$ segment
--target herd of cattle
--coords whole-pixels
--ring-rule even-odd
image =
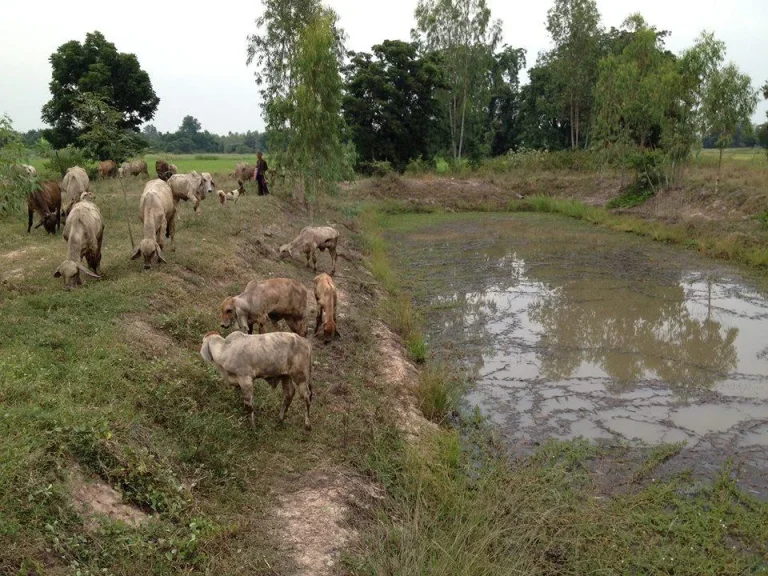
[[[310,430],[309,412],[312,398],[311,376],[312,347],[307,338],[307,290],[299,281],[286,278],[250,282],[241,294],[225,299],[221,306],[221,327],[239,329],[224,339],[217,331],[205,334],[200,352],[205,360],[212,363],[226,380],[239,387],[253,425],[254,421],[252,399],[254,378],[263,378],[273,386],[282,383],[283,401],[280,417],[282,421],[297,389],[305,403],[304,426]],[[32,230],[33,214],[38,213],[40,221],[35,228],[43,226],[49,234],[56,234],[64,220],[63,238],[67,243],[67,255],[53,276],[64,279],[65,289],[69,290],[83,283],[82,274],[98,279],[105,225],[90,188],[90,181],[85,169],[74,167],[68,170],[61,182],[50,180],[40,182],[28,196],[28,234]],[[200,201],[213,192],[215,184],[209,173],[177,174],[174,166],[158,162],[158,178],[147,181],[139,202],[139,216],[143,225],[143,237],[130,259],[143,258],[144,269],[149,269],[155,261],[164,263],[164,237],[174,243],[176,213],[179,201],[191,201],[197,214]],[[317,272],[317,251],[328,251],[331,258],[330,274],[318,274],[314,280],[314,292],[317,308],[315,335],[327,341],[338,335],[336,324],[336,290],[332,277],[336,270],[338,230],[327,227],[305,227],[293,241],[279,247],[280,258],[293,257],[294,253],[304,254],[307,266]],[[146,174],[146,162],[125,162],[118,170],[118,175]],[[239,189],[228,193],[217,191],[221,203],[246,193],[241,180]],[[282,319],[291,331],[264,333],[268,320],[275,328]],[[99,173],[110,178],[115,163],[111,167],[102,162]],[[258,327],[258,334],[253,334],[254,325]]]

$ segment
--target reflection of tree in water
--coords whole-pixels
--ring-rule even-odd
[[[463,240],[408,245],[415,279],[427,297],[419,304],[426,309],[432,348],[462,358],[470,370],[481,370],[484,356],[510,346],[509,354],[535,350],[543,378],[554,380],[572,377],[583,364],[596,365],[618,383],[628,384],[654,376],[676,387],[709,387],[723,374],[736,368],[738,358],[734,343],[739,330],[725,329],[710,317],[699,321],[688,312],[678,270],[670,267],[661,269],[642,252],[625,247],[621,238],[608,247],[582,236],[556,238],[520,246],[507,238],[508,230],[499,231],[490,221],[480,232],[466,223]],[[520,332],[526,309],[534,333]],[[532,234],[535,230],[525,229],[526,238]]]
[[[692,317],[686,305],[684,289],[678,284],[655,286],[651,293],[643,293],[632,284],[614,285],[605,280],[578,279],[565,282],[555,290],[539,298],[529,309],[529,317],[543,327],[543,334],[539,343],[542,349],[540,356],[542,376],[549,379],[567,378],[585,362],[598,366],[616,381],[627,382],[655,376],[673,386],[709,387],[726,372],[736,368],[738,359],[734,343],[738,333],[738,328],[725,329],[709,315],[703,321]]]
[[[420,304],[425,307],[433,350],[439,353],[460,357],[471,374],[476,375],[483,367],[483,354],[491,351],[499,345],[492,330],[501,318],[506,328],[515,318],[510,316],[505,308],[504,299],[493,296],[518,285],[523,274],[524,264],[515,254],[492,255],[479,251],[464,257],[464,266],[450,269],[449,274],[441,274],[441,282],[446,286],[440,294]],[[431,282],[428,274],[423,277],[426,282]]]

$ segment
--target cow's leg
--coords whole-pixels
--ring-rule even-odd
[[[27,233],[29,234],[31,231],[32,226],[33,222],[33,217],[34,211],[31,207],[28,210],[28,226]]]
[[[285,317],[286,324],[288,325],[291,331],[299,335],[299,336],[306,337],[306,323],[303,317]]]
[[[337,254],[336,249],[335,247],[329,247],[329,253],[331,258],[332,264],[332,268],[330,274],[332,277],[335,273],[336,269]]]
[[[322,320],[323,309],[319,301],[317,301],[317,311],[316,320],[315,333],[319,332],[321,326]]]
[[[306,267],[309,268],[310,266],[311,252],[312,254],[311,246],[310,248],[309,246],[304,249],[304,253],[306,258]]]
[[[280,421],[283,422],[287,411],[292,401],[295,391],[295,387],[290,376],[282,376],[281,380],[283,391],[283,402],[280,413]]]
[[[246,408],[250,415],[251,426],[255,428],[255,420],[253,408],[253,379],[249,376],[240,376],[238,379],[238,384],[240,388],[243,401]]]
[[[61,225],[61,209],[59,206],[56,210],[56,229],[57,233],[60,229]]]
[[[311,384],[306,375],[302,374],[298,375],[300,381],[296,383],[300,395],[303,399],[305,404],[304,425],[305,430],[310,431],[311,429],[310,417],[311,397]]]
[[[317,250],[315,245],[313,244],[311,247],[311,255],[313,268],[314,272],[317,272]]]

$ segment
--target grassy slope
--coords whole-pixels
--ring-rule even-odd
[[[345,469],[369,443],[370,417],[385,400],[363,385],[371,348],[369,307],[358,310],[357,297],[344,311],[344,337],[361,345],[350,349],[338,344],[315,347],[313,433],[304,434],[294,405],[284,426],[277,424],[280,395],[262,383],[256,390],[257,431],[249,430],[240,399],[198,355],[202,334],[218,327],[217,310],[223,297],[239,292],[248,280],[278,275],[300,278],[308,287],[314,274],[293,262],[282,263],[262,256],[294,234],[305,222],[301,212],[273,198],[244,197],[236,206],[225,209],[208,200],[199,219],[182,203],[175,252],[165,251],[170,265],[142,273],[140,262],[132,261],[119,184],[113,181],[92,186],[106,222],[102,281],[89,280],[83,288],[67,293],[52,275],[67,250],[60,236],[48,237],[40,230],[27,236],[22,215],[0,223],[0,407],[0,574],[13,574],[23,568],[57,575],[79,566],[84,573],[169,574],[195,569],[221,574],[289,573],[292,561],[281,553],[272,512],[277,495],[302,488],[309,473],[330,463]],[[125,499],[156,517],[139,529],[104,521],[100,530],[87,531],[72,501],[68,478],[75,463],[123,491]],[[143,181],[127,180],[133,235],[141,234],[136,213]],[[346,280],[338,280],[344,289],[354,294],[357,268],[342,260]],[[330,394],[331,383],[344,393]]]

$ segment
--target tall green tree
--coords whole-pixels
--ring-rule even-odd
[[[122,114],[110,106],[104,97],[91,93],[82,93],[75,102],[75,112],[80,121],[80,134],[77,144],[86,151],[91,158],[98,160],[105,160],[110,159],[119,163],[133,157],[147,147],[146,141],[137,133],[124,127]]]
[[[526,66],[525,49],[505,46],[500,52],[494,55],[489,75],[490,81],[490,94],[487,118],[488,150],[491,156],[499,155],[518,148],[521,136],[520,113],[520,90],[519,73]]]
[[[520,89],[520,143],[523,147],[533,149],[562,150],[571,146],[571,136],[570,123],[567,117],[562,114],[561,99],[561,88],[545,54],[537,62],[529,71],[529,82]]]
[[[658,171],[661,157],[657,150],[661,145],[662,126],[668,125],[671,110],[673,118],[677,99],[680,94],[680,76],[676,58],[664,48],[663,37],[638,14],[634,14],[625,21],[624,26],[630,33],[628,41],[620,54],[612,54],[601,60],[599,76],[595,94],[596,104],[595,127],[596,144],[607,160],[631,166],[635,170],[636,180],[642,177],[645,186],[653,188],[659,181]]]
[[[318,17],[326,13],[320,0],[263,0],[263,14],[256,19],[257,33],[248,36],[247,57],[247,65],[256,64],[255,77],[257,85],[261,87],[262,106],[268,130],[273,131],[278,135],[285,136],[284,131],[290,127],[292,107],[290,101],[297,79],[297,61],[302,31]],[[337,26],[338,18],[335,12],[327,12],[331,15],[334,39],[333,52],[340,65],[344,56],[344,32]]]
[[[361,161],[388,161],[399,170],[403,170],[409,161],[420,156],[429,157],[434,151],[435,134],[440,130],[441,111],[436,92],[442,87],[442,73],[439,60],[435,54],[420,57],[416,44],[395,40],[386,40],[372,48],[373,53],[352,53],[350,62],[345,68],[346,80],[343,104],[344,116]]]
[[[178,132],[191,136],[198,134],[200,132],[202,127],[199,121],[195,117],[188,115],[183,118],[181,126],[179,128]]]
[[[547,28],[555,45],[551,58],[553,65],[553,71],[562,87],[561,103],[568,111],[571,145],[574,149],[580,147],[582,119],[585,125],[589,126],[593,97],[593,90],[597,79],[601,30],[600,25],[600,15],[595,0],[555,0],[553,7],[549,10],[547,18]]]
[[[83,125],[79,116],[77,103],[84,93],[95,94],[104,100],[107,105],[120,113],[120,127],[137,131],[142,123],[152,119],[160,101],[154,91],[148,74],[140,67],[137,57],[133,54],[122,53],[99,32],[87,33],[84,43],[73,40],[62,45],[49,59],[53,70],[50,86],[52,99],[42,107],[42,119],[53,128],[46,131],[46,138],[58,149],[70,144],[75,144],[82,132]]]
[[[287,153],[294,158],[304,184],[304,189],[310,202],[310,222],[313,218],[312,206],[321,187],[339,180],[343,169],[343,148],[341,140],[343,121],[341,111],[343,81],[341,76],[338,58],[335,27],[336,15],[330,10],[322,10],[301,32],[297,48],[292,89],[287,98],[293,104],[291,121],[296,133],[289,143]]]
[[[723,152],[732,140],[739,126],[750,122],[750,118],[754,112],[758,101],[758,92],[753,88],[750,76],[741,72],[735,64],[731,63],[723,67],[718,68],[711,76],[704,94],[702,107],[704,120],[709,130],[718,136],[717,146],[720,149],[716,182],[716,192],[719,191]]]
[[[411,32],[414,40],[418,41],[424,53],[437,52],[442,56],[448,86],[445,101],[447,107],[452,154],[454,159],[461,160],[467,138],[466,129],[469,123],[474,130],[482,130],[484,123],[482,117],[488,102],[488,87],[487,74],[491,67],[493,56],[501,40],[501,21],[491,19],[491,12],[485,0],[419,0],[415,13],[417,28]],[[476,134],[470,134],[470,140],[476,138]]]

